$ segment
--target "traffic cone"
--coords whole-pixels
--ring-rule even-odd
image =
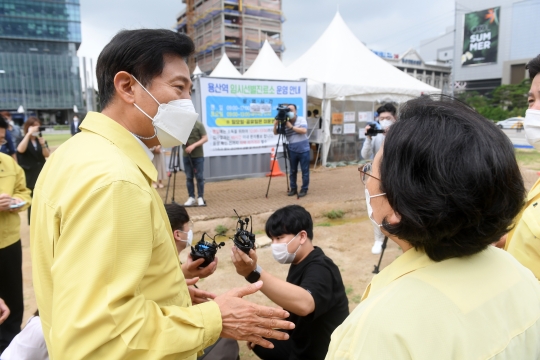
[[[270,168],[270,172],[266,174],[267,177],[271,176],[274,177],[279,176],[283,176],[285,175],[280,169],[279,163],[276,158],[276,152],[274,148],[271,149]]]

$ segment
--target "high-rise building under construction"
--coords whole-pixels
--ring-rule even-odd
[[[269,42],[280,58],[285,48],[282,39],[282,25],[284,18],[281,8],[281,0],[182,0],[187,5],[177,18],[176,31],[186,33],[192,37],[196,45],[195,60],[202,71],[207,73],[213,70],[225,52],[238,70],[242,73],[249,68],[257,56],[265,40]]]

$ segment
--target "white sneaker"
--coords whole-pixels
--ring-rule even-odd
[[[371,250],[372,254],[380,254],[382,251],[382,246],[383,242],[378,240],[376,240]]]
[[[195,199],[193,197],[189,197],[187,201],[184,204],[184,206],[193,206],[195,203]]]
[[[198,201],[198,206],[206,206],[205,202],[202,197],[198,197],[197,203]]]

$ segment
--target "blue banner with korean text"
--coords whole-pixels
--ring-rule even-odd
[[[201,78],[202,119],[207,131],[209,141],[204,145],[205,156],[218,156],[268,153],[277,143],[277,137],[273,133],[273,125],[279,104],[296,104],[298,116],[306,117],[307,86],[305,81],[274,81],[207,78]]]

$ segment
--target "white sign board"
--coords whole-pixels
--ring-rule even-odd
[[[270,81],[206,78],[202,77],[200,81],[201,86],[202,120],[208,134],[208,142],[204,144],[204,152],[206,157],[219,156],[270,153],[271,148],[277,144],[277,137],[273,133],[273,125],[279,104],[296,104],[298,116],[306,117],[307,109],[307,92],[306,81]]]

